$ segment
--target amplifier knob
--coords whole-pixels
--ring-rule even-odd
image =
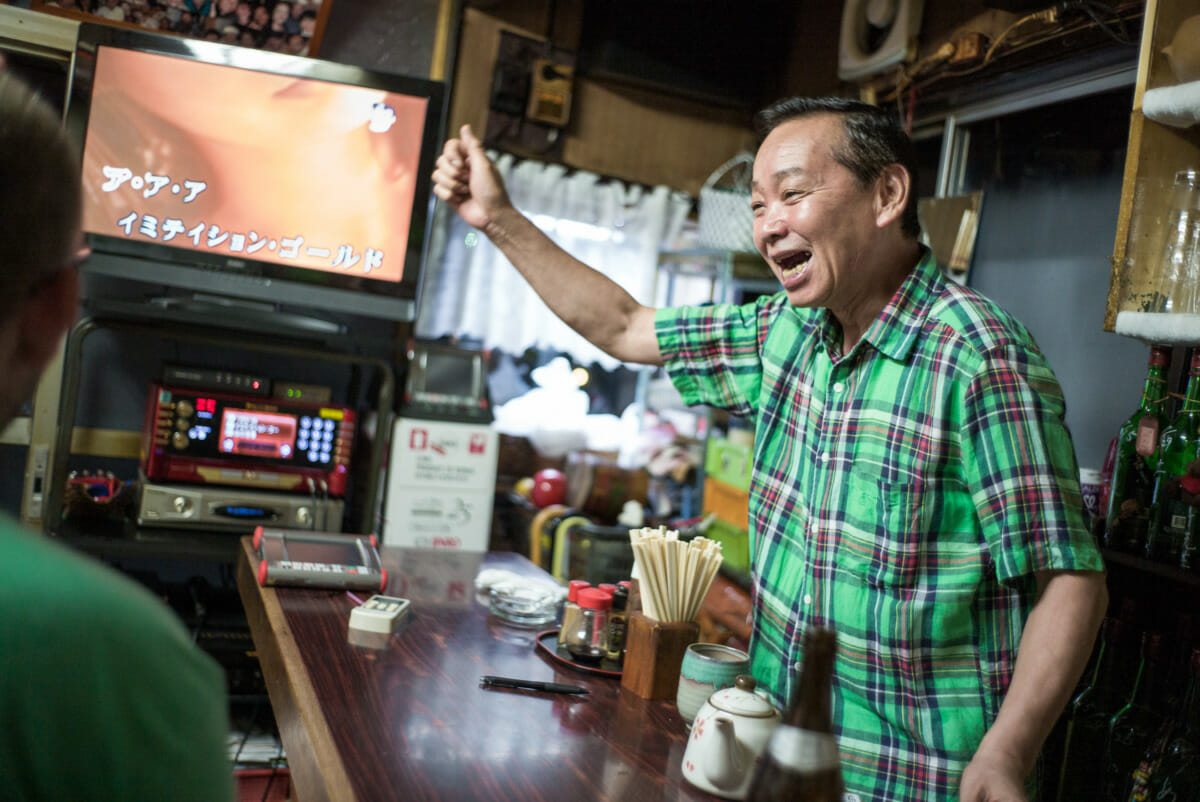
[[[177,431],[172,434],[171,441],[172,445],[177,449],[181,450],[186,448],[189,442],[189,440],[185,432]]]
[[[181,400],[176,405],[176,411],[179,416],[184,418],[189,417],[193,414],[194,408],[192,404],[185,400]]]
[[[190,424],[187,419],[182,417],[178,417],[175,421],[175,426],[178,431],[182,432],[186,432],[190,428]]]
[[[190,512],[192,505],[190,499],[180,496],[175,496],[172,501],[172,505],[176,512],[180,514],[186,514]]]
[[[312,521],[312,514],[308,507],[302,506],[295,509],[295,514],[296,522],[302,525],[309,525]]]

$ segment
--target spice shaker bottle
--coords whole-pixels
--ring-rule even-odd
[[[559,631],[558,642],[558,647],[565,647],[567,633],[575,624],[579,610],[577,599],[577,595],[580,590],[590,587],[590,583],[582,580],[571,580],[568,585],[568,595],[564,607]]]
[[[580,589],[577,595],[579,610],[574,623],[566,634],[565,647],[572,656],[580,661],[598,662],[606,656],[608,644],[608,616],[612,603],[612,595],[595,588]]]

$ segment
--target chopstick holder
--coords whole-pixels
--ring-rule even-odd
[[[622,672],[621,686],[640,697],[650,699],[672,699],[676,696],[681,666],[687,647],[699,639],[699,625],[695,622],[661,622],[649,617],[642,612],[633,612],[627,618],[626,651]]]

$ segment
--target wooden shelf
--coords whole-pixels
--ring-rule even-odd
[[[1141,573],[1168,579],[1176,583],[1188,586],[1194,589],[1200,589],[1200,575],[1176,566],[1160,563],[1141,557],[1109,549],[1104,549],[1102,555],[1109,566],[1119,566],[1135,570]]]
[[[1117,315],[1127,312],[1145,313],[1157,303],[1160,284],[1158,275],[1174,175],[1183,168],[1200,166],[1200,125],[1183,126],[1160,119],[1168,107],[1187,106],[1179,95],[1195,96],[1193,102],[1200,107],[1200,87],[1193,82],[1179,84],[1162,50],[1172,40],[1183,20],[1195,13],[1195,3],[1188,0],[1152,0],[1147,3],[1140,48],[1138,74],[1131,117],[1120,208],[1115,235],[1104,329],[1115,332]],[[1189,112],[1200,116],[1200,108]]]

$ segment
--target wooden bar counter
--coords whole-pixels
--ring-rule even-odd
[[[649,701],[622,689],[619,678],[584,672],[561,664],[534,648],[537,630],[513,627],[489,615],[485,598],[476,594],[473,581],[482,568],[496,568],[532,576],[547,576],[524,557],[513,553],[478,554],[381,548],[389,579],[387,594],[412,600],[410,620],[398,633],[366,644],[347,624],[355,602],[342,591],[260,587],[254,577],[258,559],[247,536],[238,555],[237,580],[289,764],[294,793],[300,802],[315,800],[416,800],[557,801],[713,800],[681,778],[681,764],[688,732],[672,701]],[[579,696],[528,691],[483,689],[478,680],[488,674],[582,685],[590,692]]]

